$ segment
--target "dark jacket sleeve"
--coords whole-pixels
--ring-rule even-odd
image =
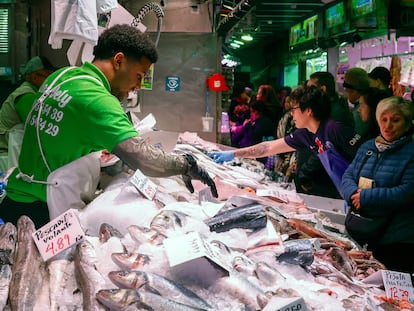
[[[362,155],[365,154],[365,148],[361,148],[357,153],[355,157],[343,174],[341,187],[343,196],[349,205],[351,205],[350,197],[357,191],[358,187],[358,176],[356,176],[358,168],[359,168],[362,161]]]

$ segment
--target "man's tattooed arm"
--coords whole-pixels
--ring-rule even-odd
[[[238,149],[235,149],[234,152],[235,157],[250,158],[257,158],[264,157],[276,154],[294,151],[296,150],[285,143],[284,137],[276,140],[263,142],[252,146]]]
[[[186,174],[190,167],[188,162],[184,156],[175,154],[167,154],[162,150],[153,146],[140,137],[133,137],[120,143],[114,148],[113,153],[117,156],[127,165],[134,170],[139,169],[146,175],[154,177],[166,177],[176,175]]]

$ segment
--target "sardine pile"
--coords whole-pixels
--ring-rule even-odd
[[[22,216],[16,226],[7,222],[0,230],[0,310],[83,310],[87,311],[102,310],[230,310],[262,310],[271,300],[289,297],[302,297],[308,310],[379,310],[385,306],[377,298],[385,295],[383,289],[361,282],[364,278],[385,267],[341,233],[316,226],[317,221],[309,221],[313,216],[293,190],[287,190],[257,173],[239,165],[234,171],[231,164],[217,165],[206,156],[206,152],[188,144],[178,144],[176,150],[194,155],[216,181],[219,194],[219,200],[199,201],[198,193],[206,190],[203,184],[194,182],[195,194],[189,194],[179,177],[151,179],[159,187],[153,200],[145,199],[128,181],[129,176],[124,174],[78,214],[86,236],[77,245],[44,262],[31,236],[35,228],[30,218]],[[175,265],[170,265],[171,243],[196,233],[220,264],[204,256]],[[256,196],[256,190],[270,188],[279,195],[275,197]],[[178,253],[183,249],[179,241],[173,246]]]

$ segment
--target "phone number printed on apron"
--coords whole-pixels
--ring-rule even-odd
[[[59,126],[56,125],[51,122],[48,122],[48,121],[41,118],[39,118],[39,122],[37,126],[39,129],[39,130],[43,131],[47,134],[51,135],[52,136],[56,136],[59,132]],[[30,124],[32,126],[36,126],[37,122],[37,117],[38,116],[34,115],[31,117]]]
[[[40,117],[37,125],[38,114],[31,115],[30,124],[32,126],[36,126],[42,131],[52,136],[57,136],[59,132],[59,126],[50,121],[47,120]],[[50,105],[45,103],[41,111],[41,115],[43,115],[49,118],[57,123],[61,122],[64,116],[64,112],[56,108],[54,108]],[[39,111],[40,105],[36,103],[35,111]]]

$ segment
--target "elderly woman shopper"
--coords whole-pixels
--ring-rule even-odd
[[[405,254],[414,253],[414,143],[412,137],[413,104],[395,96],[382,99],[379,103],[376,110],[376,116],[380,129],[380,135],[366,142],[361,146],[352,162],[344,174],[342,181],[342,187],[345,199],[349,205],[345,226],[348,232],[361,246],[366,245],[369,251],[389,269],[403,272],[414,273],[414,260]]]

